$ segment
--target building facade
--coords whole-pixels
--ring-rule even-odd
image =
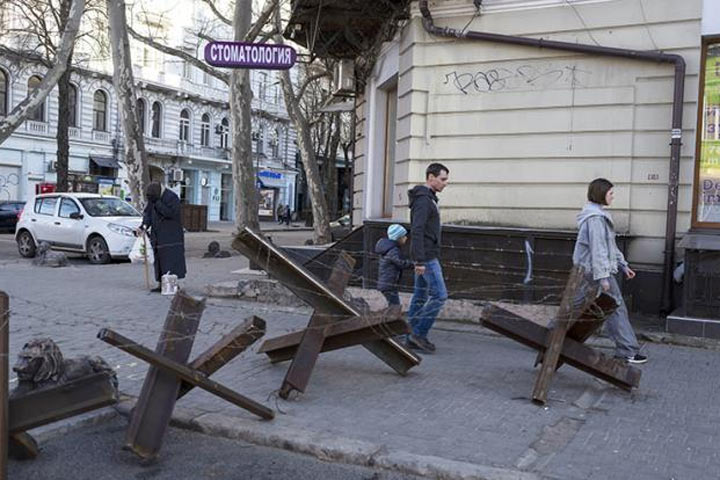
[[[229,89],[224,83],[176,57],[163,54],[135,39],[131,43],[138,109],[153,179],[162,180],[175,189],[184,203],[208,206],[208,220],[234,220],[234,195],[249,193],[233,191],[231,155],[232,143],[230,110],[228,100]],[[118,112],[117,98],[112,83],[112,64],[109,58],[90,54],[83,66],[75,68],[72,74],[72,113],[70,133],[70,185],[72,189],[106,192],[126,196],[129,190],[123,162],[123,129]],[[276,74],[269,71],[251,71],[253,95],[253,154],[258,176],[256,195],[261,197],[261,217],[272,218],[279,204],[296,207],[295,132],[286,113]],[[42,188],[55,183],[57,114],[58,104],[56,87],[37,112],[0,146],[0,198],[26,200]],[[47,71],[42,63],[21,52],[9,50],[0,59],[0,115],[4,115],[21,102]],[[175,22],[158,22],[164,29],[158,34],[172,44],[193,45],[192,52],[200,57],[204,44],[191,42],[193,26],[207,21],[206,12],[198,1],[183,1],[190,14]],[[138,32],[153,19],[145,11],[143,16],[130,16]],[[219,35],[228,34],[221,29]]]

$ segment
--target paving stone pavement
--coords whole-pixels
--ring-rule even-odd
[[[536,353],[509,340],[477,333],[436,329],[431,335],[439,350],[402,378],[360,346],[322,355],[316,366],[307,393],[287,402],[276,397],[288,364],[272,365],[264,356],[255,354],[259,343],[211,377],[278,410],[275,425],[382,444],[393,449],[490,466],[538,472],[552,479],[720,479],[720,412],[717,408],[717,394],[720,390],[720,355],[713,351],[653,344],[645,348],[651,360],[644,368],[640,389],[629,395],[567,366],[557,372],[545,409],[528,401],[537,371],[531,367]],[[76,262],[68,268],[46,269],[22,260],[0,264],[0,288],[11,295],[11,363],[24,342],[37,335],[55,338],[66,357],[88,354],[101,355],[118,370],[121,391],[137,396],[147,368],[144,363],[96,339],[98,329],[108,327],[154,349],[171,298],[145,292],[142,267],[125,263],[97,266]],[[209,299],[191,357],[202,351],[253,313],[268,321],[267,338],[304,327],[308,314],[300,310],[231,300]],[[225,259],[190,259],[186,290],[201,295],[206,284],[234,279],[230,272],[245,265],[240,257]],[[250,422],[260,422],[254,416],[202,391],[194,390],[177,404],[182,407],[243,418]]]

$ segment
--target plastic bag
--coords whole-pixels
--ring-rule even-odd
[[[142,264],[146,262],[150,264],[154,263],[154,254],[148,237],[146,233],[141,233],[136,239],[129,254],[130,261],[135,264]]]

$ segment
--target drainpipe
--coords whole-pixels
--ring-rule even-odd
[[[617,57],[650,62],[673,64],[675,69],[672,115],[671,147],[669,171],[663,277],[661,304],[661,312],[669,313],[673,307],[673,292],[672,274],[674,263],[678,192],[682,126],[685,67],[683,56],[652,51],[644,51],[564,42],[490,33],[474,31],[461,31],[446,27],[439,27],[435,25],[428,6],[428,0],[419,0],[419,8],[423,18],[423,25],[426,31],[434,35],[445,37],[474,40],[550,49],[603,56]]]

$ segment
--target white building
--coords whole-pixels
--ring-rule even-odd
[[[183,182],[175,185],[184,202],[208,206],[208,220],[234,220],[234,207],[230,152],[231,144],[228,87],[222,82],[173,56],[163,54],[131,38],[131,45],[139,108],[153,178],[163,177],[171,182],[175,171],[182,170]],[[124,195],[128,190],[123,164],[123,132],[118,113],[117,97],[112,84],[112,62],[108,55],[81,51],[76,54],[86,68],[78,68],[72,74],[73,104],[70,134],[70,155],[69,168],[74,189],[110,191]],[[253,150],[258,171],[258,186],[262,197],[261,216],[271,216],[279,204],[296,207],[295,134],[284,107],[276,73],[271,71],[253,71],[251,75],[253,92]],[[55,182],[58,101],[56,88],[31,120],[26,121],[0,148],[0,198],[26,200],[35,193],[37,184]],[[202,2],[189,0],[181,3],[189,14],[166,22],[161,12],[129,15],[136,31],[146,34],[152,26],[153,36],[172,46],[178,46],[201,59],[203,46],[191,32],[208,25],[207,11]],[[26,53],[15,55],[10,52],[0,57],[0,115],[4,115],[24,99],[29,89],[42,78],[47,68]],[[218,39],[231,38],[227,28],[221,26],[212,31]],[[9,44],[19,48],[24,38]],[[162,2],[154,2],[152,8],[162,7]]]

